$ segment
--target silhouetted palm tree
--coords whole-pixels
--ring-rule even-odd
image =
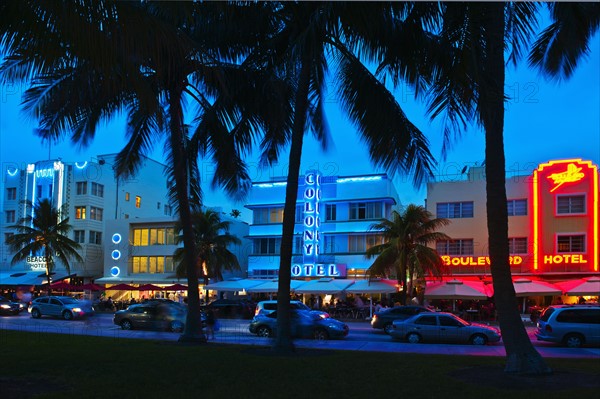
[[[79,254],[80,245],[67,236],[73,227],[69,224],[69,218],[64,216],[64,212],[55,208],[49,199],[42,199],[34,204],[29,201],[25,201],[26,216],[19,219],[15,225],[8,226],[8,228],[17,231],[5,241],[11,250],[15,252],[11,261],[12,266],[30,256],[44,256],[46,276],[48,287],[48,294],[51,294],[51,276],[56,264],[56,257],[70,274],[70,265],[69,260],[73,259],[78,262],[83,262],[83,258]]]
[[[447,219],[439,218],[432,218],[432,214],[422,206],[410,204],[400,213],[393,210],[391,219],[376,223],[371,226],[371,230],[382,232],[385,243],[369,248],[366,253],[367,259],[376,258],[368,271],[369,276],[388,276],[394,273],[403,291],[402,299],[405,304],[412,290],[414,279],[422,278],[428,275],[441,277],[446,270],[437,251],[428,246],[440,240],[450,239],[447,235],[437,231],[451,222]]]

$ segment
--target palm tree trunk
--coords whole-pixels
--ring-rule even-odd
[[[48,285],[47,294],[49,297],[51,294],[51,271],[52,265],[51,260],[49,257],[50,252],[47,246],[44,246],[44,252],[45,260],[46,268],[45,266],[46,272],[46,280]]]
[[[184,252],[188,289],[188,309],[184,331],[179,340],[181,342],[205,342],[206,338],[201,330],[198,282],[195,259],[195,245],[190,206],[188,185],[189,171],[184,140],[183,112],[180,101],[182,90],[178,87],[171,91],[169,102],[171,148],[173,152],[174,170],[174,176],[179,206],[179,213],[183,234]]]
[[[505,69],[504,58],[504,3],[485,3],[483,9],[487,16],[485,29],[487,33],[487,52],[482,68],[485,74],[483,85],[480,89],[479,107],[485,132],[486,142],[486,167],[487,220],[489,239],[489,250],[494,288],[494,296],[507,357],[505,372],[524,374],[549,374],[551,370],[531,343],[520,317],[509,263],[507,201],[505,183],[505,163],[503,138]]]
[[[290,152],[283,220],[278,287],[277,324],[277,333],[273,349],[280,353],[289,353],[294,351],[294,346],[291,337],[291,326],[289,300],[290,296],[292,250],[294,233],[296,204],[304,134],[308,104],[308,95],[310,80],[310,58],[305,55],[302,60],[301,68],[295,102],[294,121]]]

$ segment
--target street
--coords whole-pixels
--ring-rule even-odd
[[[413,344],[395,341],[380,330],[374,330],[367,321],[348,322],[350,330],[349,336],[341,340],[318,341],[310,340],[296,340],[295,345],[300,348],[314,348],[338,350],[349,350],[383,352],[485,356],[506,356],[502,342],[483,346],[444,344]],[[179,334],[169,332],[133,330],[125,331],[112,323],[113,314],[100,313],[88,319],[69,321],[44,317],[40,319],[33,319],[26,311],[17,316],[0,317],[0,330],[12,330],[39,333],[52,333],[100,336],[117,339],[147,339],[175,341],[179,338]],[[220,320],[221,327],[213,342],[223,344],[235,344],[259,346],[269,346],[271,339],[256,337],[248,331],[249,320],[229,319]],[[600,359],[600,347],[564,348],[551,343],[537,341],[533,334],[534,328],[531,324],[527,329],[533,344],[543,357],[592,358]]]

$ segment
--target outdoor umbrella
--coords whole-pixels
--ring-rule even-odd
[[[258,285],[252,287],[247,289],[248,292],[253,293],[274,293],[278,292],[278,280],[277,279],[273,280],[266,280]],[[306,283],[306,281],[296,280],[290,280],[290,291],[294,291],[301,285]]]
[[[78,288],[89,291],[103,291],[104,289],[104,287],[100,285],[92,283],[87,283],[89,284],[85,284],[79,287]]]
[[[345,291],[349,293],[358,294],[369,294],[370,310],[369,317],[372,318],[373,310],[372,298],[372,294],[377,293],[381,294],[384,293],[392,293],[397,292],[396,282],[392,280],[385,280],[377,279],[375,280],[361,280],[355,281],[355,283],[348,287]]]
[[[346,279],[332,279],[324,278],[322,279],[309,281],[304,284],[300,285],[295,291],[296,293],[305,294],[337,294],[345,290],[354,283],[354,280]]]
[[[189,288],[187,286],[177,283],[163,288],[163,290],[168,291],[185,291]]]
[[[73,290],[75,287],[68,283],[64,281],[58,281],[60,282],[53,283],[50,285],[51,289],[58,290]]]
[[[138,287],[138,291],[159,291],[164,289],[162,287],[151,284],[143,284],[145,285],[141,285]]]
[[[119,284],[106,288],[108,290],[114,290],[123,291],[130,290],[128,291],[135,290],[137,289],[133,287],[132,286],[127,284],[126,284],[123,283]]]
[[[594,296],[600,296],[600,276],[593,276],[580,279],[556,283],[556,285],[560,287],[565,295],[572,296],[583,296],[587,295]]]
[[[486,300],[491,294],[483,282],[476,281],[460,280],[454,279],[449,281],[428,283],[425,292],[424,297],[428,299],[453,299],[453,310],[455,310],[455,300],[459,299],[480,300]]]
[[[550,283],[544,281],[532,280],[525,278],[518,278],[513,281],[516,297],[523,297],[523,305],[522,312],[526,313],[526,298],[530,296],[550,296],[561,295],[562,293],[561,289]]]
[[[263,283],[263,280],[234,278],[232,279],[226,280],[206,285],[205,288],[206,290],[221,291],[235,291],[233,292],[242,291],[247,291],[251,288]]]

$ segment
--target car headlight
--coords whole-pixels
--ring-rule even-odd
[[[82,311],[82,309],[78,307],[76,307],[71,310],[74,312],[81,313]]]
[[[1,308],[6,309],[10,309],[10,305],[5,304],[1,304],[3,305],[0,305]]]

